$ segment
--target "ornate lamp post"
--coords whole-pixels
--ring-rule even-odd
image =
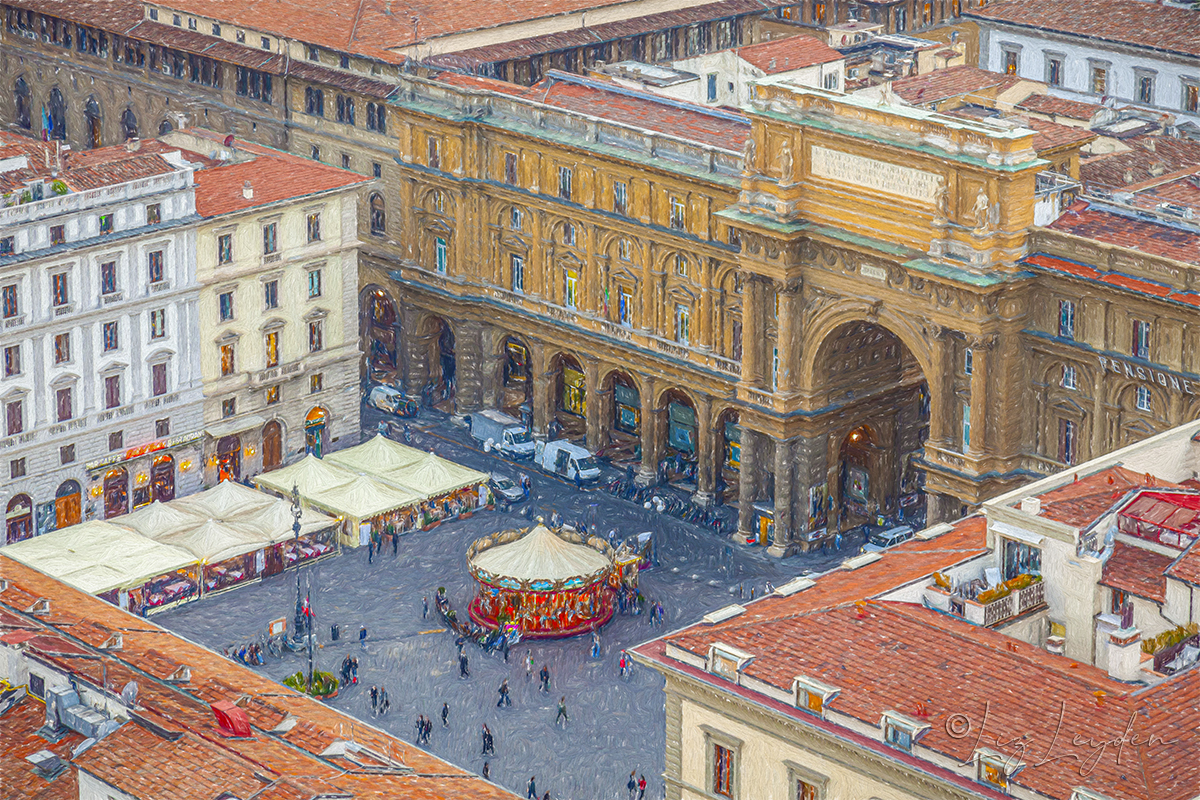
[[[293,627],[293,642],[297,645],[302,644],[308,618],[305,609],[305,599],[301,586],[299,536],[301,527],[300,520],[302,514],[298,489],[298,485],[294,484],[292,492],[292,507],[294,543],[297,563],[297,589],[295,615]]]

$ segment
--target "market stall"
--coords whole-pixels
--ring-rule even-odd
[[[359,474],[381,477],[383,473],[406,468],[418,463],[427,456],[426,452],[396,442],[381,434],[377,435],[362,444],[330,454],[324,459],[328,463],[335,464]]]
[[[379,477],[386,482],[408,490],[422,499],[420,507],[421,527],[427,527],[444,519],[456,517],[487,504],[489,496],[487,485],[489,475],[441,458],[431,452],[423,455],[421,459],[407,466],[378,472]]]
[[[532,529],[502,531],[474,542],[467,551],[468,569],[478,584],[478,594],[469,607],[469,615],[476,624],[492,629],[511,624],[517,624],[523,638],[560,638],[578,635],[602,627],[612,616],[616,577],[611,546],[599,537],[587,538],[571,530],[552,530],[540,522]]]
[[[181,548],[149,539],[124,526],[109,522],[93,520],[10,545],[3,550],[7,556],[130,611],[144,615],[196,599],[199,595],[199,565],[195,556]]]

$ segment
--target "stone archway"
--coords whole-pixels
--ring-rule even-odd
[[[551,359],[549,372],[552,394],[552,406],[550,439],[565,438],[571,439],[586,438],[588,431],[588,388],[582,361],[571,353],[560,352]]]
[[[502,410],[530,424],[532,416],[533,383],[532,352],[527,344],[522,338],[515,335],[509,335],[501,338],[498,356],[501,362],[501,375],[499,405]]]
[[[365,360],[366,379],[370,382],[394,384],[398,381],[398,359],[399,319],[395,303],[389,292],[378,286],[372,285],[364,288],[360,294],[360,333]]]
[[[602,380],[600,397],[605,404],[597,417],[608,434],[603,455],[611,458],[614,464],[625,462],[636,468],[641,455],[640,451],[642,430],[642,389],[638,380],[633,374],[621,369],[611,369]]]

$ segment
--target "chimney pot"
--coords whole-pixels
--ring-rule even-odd
[[[242,190],[242,194],[245,199],[252,199],[254,195],[254,191],[251,182],[248,180],[244,182]]]

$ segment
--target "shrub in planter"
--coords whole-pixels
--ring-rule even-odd
[[[1006,585],[1002,584],[998,586],[981,592],[976,598],[976,601],[982,605],[986,605],[995,601],[1003,598],[1011,594],[1011,590]]]
[[[933,575],[934,584],[948,592],[951,591],[951,583],[948,577],[943,572],[934,572]]]

